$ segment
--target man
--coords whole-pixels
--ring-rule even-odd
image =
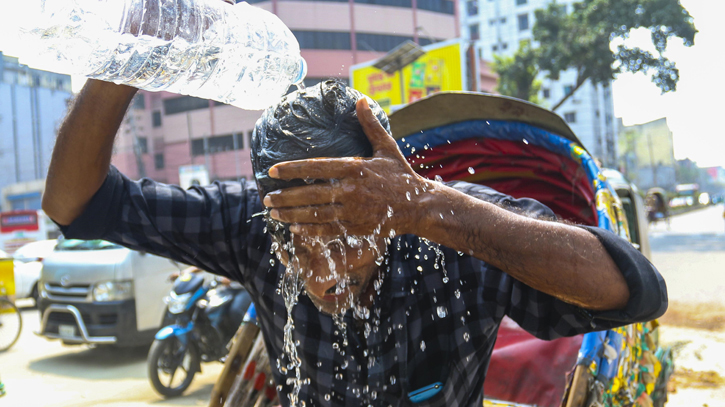
[[[130,88],[91,81],[85,87],[60,130],[49,173],[42,206],[68,237],[104,239],[165,256],[241,281],[253,296],[270,357],[279,362],[275,374],[283,404],[330,405],[408,405],[417,400],[409,394],[421,389],[431,388],[426,405],[481,406],[483,381],[500,321],[506,314],[536,336],[547,339],[657,318],[666,310],[666,288],[660,275],[631,244],[604,230],[552,222],[552,211],[531,199],[516,200],[485,187],[459,182],[446,185],[419,177],[407,163],[387,129],[387,119],[377,105],[336,81],[326,81],[305,91],[294,93],[266,111],[255,127],[252,158],[259,189],[250,182],[222,183],[185,190],[147,180],[130,181],[109,165],[114,134],[135,91]]]

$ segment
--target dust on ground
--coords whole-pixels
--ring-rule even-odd
[[[675,371],[668,385],[669,400],[666,407],[725,407],[725,306],[719,303],[698,303],[672,302],[666,314],[660,319],[661,325],[660,342],[664,345],[673,347],[675,358]]]

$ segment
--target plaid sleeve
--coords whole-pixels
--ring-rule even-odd
[[[112,166],[104,183],[92,199],[83,214],[68,226],[61,226],[62,233],[67,238],[107,240],[133,249],[148,252],[183,263],[196,266],[208,271],[242,281],[238,265],[246,262],[244,248],[249,227],[248,202],[250,198],[258,199],[244,182],[216,182],[206,187],[194,187],[184,190],[180,186],[163,184],[147,179],[131,181]]]
[[[668,301],[666,284],[661,275],[643,255],[627,241],[609,231],[597,227],[581,226],[597,237],[612,258],[627,282],[631,297],[623,310],[601,311],[589,311],[564,302],[534,289],[512,278],[511,300],[507,314],[523,328],[541,339],[552,339],[563,336],[569,336],[592,331],[603,330],[639,322],[645,322],[662,316],[667,309]]]

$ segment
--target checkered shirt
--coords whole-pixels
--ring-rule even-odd
[[[586,228],[598,237],[624,274],[633,296],[625,311],[591,313],[534,290],[487,263],[442,246],[427,244],[411,234],[394,238],[389,247],[382,286],[367,318],[345,314],[346,333],[341,332],[330,316],[320,313],[305,294],[293,309],[294,335],[301,363],[301,377],[310,381],[301,387],[300,398],[308,406],[411,406],[407,393],[438,381],[444,384],[441,392],[418,406],[482,406],[483,383],[500,322],[507,315],[527,331],[545,340],[659,317],[667,305],[664,283],[658,273],[629,243],[608,232],[595,228]],[[283,268],[271,252],[271,242],[262,216],[253,216],[264,210],[253,182],[216,182],[209,186],[186,189],[149,180],[131,181],[112,167],[106,180],[83,214],[62,231],[67,238],[102,239],[185,263],[242,282],[252,296],[271,360],[287,364],[283,351],[283,329],[288,315],[279,289]],[[548,208],[531,199],[514,199],[483,186],[457,182],[449,185],[468,194],[531,216],[554,216]],[[286,395],[292,390],[286,375],[273,368],[276,382],[281,386],[281,403],[289,405]]]

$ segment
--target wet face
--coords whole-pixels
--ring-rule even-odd
[[[384,239],[373,240],[354,237],[310,238],[296,236],[292,237],[293,253],[291,265],[288,252],[277,248],[277,255],[289,271],[298,269],[307,295],[321,312],[328,314],[342,314],[358,303],[364,306],[370,305],[375,292],[372,281],[379,277],[381,260],[385,252]]]

